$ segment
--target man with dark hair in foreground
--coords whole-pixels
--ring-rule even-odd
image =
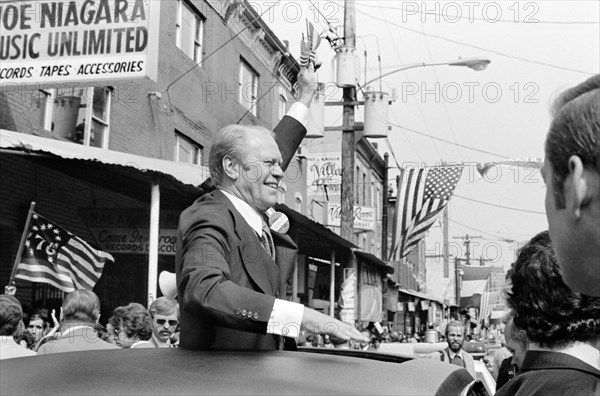
[[[518,329],[523,329],[527,334],[529,345],[518,375],[499,390],[496,396],[513,395],[597,395],[600,390],[600,353],[598,346],[600,339],[600,298],[586,296],[570,289],[563,281],[561,271],[555,258],[548,232],[546,231],[535,236],[520,250],[518,258],[507,275],[507,304],[515,311],[514,324]]]

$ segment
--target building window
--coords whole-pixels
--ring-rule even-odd
[[[258,75],[258,74],[243,60],[240,63],[239,79],[238,102],[248,111],[255,116],[257,116]]]
[[[279,92],[278,113],[278,119],[281,120],[285,115],[287,111],[287,100],[285,90],[283,87],[279,86]]]
[[[195,62],[200,64],[202,60],[203,38],[204,21],[201,15],[184,0],[178,0],[178,16],[176,36],[176,45],[190,58]]]
[[[296,192],[295,195],[295,210],[300,213],[302,213],[302,200],[303,202],[302,195],[298,192]]]
[[[375,200],[373,206],[375,207],[376,219],[377,220],[381,218],[381,211],[383,203],[382,204],[381,192],[379,186],[375,186]]]
[[[366,189],[367,191],[367,177],[366,173],[363,172],[362,177],[362,203],[364,206],[368,205],[367,198]]]
[[[111,92],[109,87],[95,87],[77,87],[43,90],[47,97],[44,118],[44,128],[56,135],[79,144],[107,149],[108,144]]]
[[[358,189],[360,185],[359,182],[360,168],[357,164],[356,168],[355,177],[354,183],[355,181],[355,186],[354,193],[357,206],[358,205],[360,204],[360,194],[358,193]]]
[[[176,133],[176,140],[175,161],[180,162],[184,162],[196,165],[200,165],[202,157],[202,147],[191,140],[182,135],[183,134]]]

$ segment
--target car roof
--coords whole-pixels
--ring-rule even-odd
[[[335,354],[282,351],[193,351],[178,349],[135,349],[75,352],[43,355],[0,361],[0,394],[53,394],[57,393],[80,394],[257,394],[265,395],[300,394],[388,394],[403,395],[426,394],[460,394],[473,380],[465,369],[428,359],[396,358],[382,354],[372,353],[376,360],[353,356],[353,351],[332,350]]]

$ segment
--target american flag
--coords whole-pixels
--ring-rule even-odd
[[[488,317],[490,316],[492,311],[495,306],[492,302],[492,300],[497,300],[497,297],[493,295],[498,293],[484,292],[482,295],[480,305],[480,312],[479,317],[480,321],[484,321]]]
[[[413,247],[425,236],[425,232],[432,226],[450,198],[462,174],[463,165],[445,166],[417,169],[402,170],[399,181],[396,217],[396,240],[392,255],[397,249],[400,253],[400,257],[404,257],[409,254]]]
[[[92,290],[102,273],[106,261],[114,261],[112,255],[95,249],[78,237],[63,228],[34,212],[32,216],[31,223],[24,243],[22,256],[17,268],[15,278],[23,279],[34,282],[48,283],[65,292],[69,292],[79,289],[85,289]]]

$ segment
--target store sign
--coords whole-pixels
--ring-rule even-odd
[[[354,205],[354,214],[353,227],[356,229],[367,230],[371,231],[375,229],[375,209],[372,207],[358,206]],[[324,214],[324,225],[331,226],[341,227],[341,204],[328,202],[326,205],[326,210]]]
[[[156,81],[157,75],[160,10],[160,2],[151,0],[87,0],[83,1],[3,1],[0,6],[0,83],[56,83],[127,79],[146,77]]]
[[[139,254],[146,254],[150,253],[149,240],[150,214],[148,209],[80,209],[80,215],[98,244],[101,250],[112,253]],[[161,211],[158,247],[158,254],[171,255],[176,255],[177,230],[179,211]]]
[[[341,176],[342,172],[341,161],[341,153],[322,153],[320,154],[310,154],[306,155],[307,167],[307,191],[309,194],[317,191],[317,189],[322,189],[326,186],[328,193],[341,193]]]

